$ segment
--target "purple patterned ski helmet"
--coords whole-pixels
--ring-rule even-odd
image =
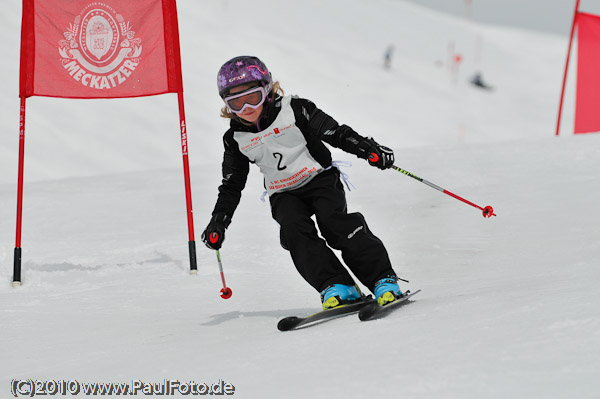
[[[230,60],[223,64],[218,73],[217,80],[219,95],[223,98],[230,89],[245,84],[255,82],[259,82],[269,94],[273,84],[271,74],[264,63],[256,57],[252,56],[239,56]]]

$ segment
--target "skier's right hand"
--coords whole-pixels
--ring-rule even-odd
[[[209,223],[206,228],[202,234],[201,239],[205,244],[208,248],[216,250],[220,249],[225,238],[225,231],[231,221],[230,217],[226,215],[221,213],[216,213],[211,219]]]

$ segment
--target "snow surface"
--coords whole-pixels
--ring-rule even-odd
[[[471,23],[399,1],[383,0],[282,1],[179,0],[179,10],[197,241],[213,207],[220,178],[221,136],[228,124],[217,116],[220,106],[214,80],[221,62],[241,53],[260,55],[287,92],[310,98],[339,121],[395,149],[397,165],[478,204],[493,206],[498,216],[485,220],[479,211],[396,172],[378,170],[348,154],[334,150],[334,158],[355,163],[347,172],[357,189],[348,193],[349,211],[362,211],[373,231],[385,242],[398,274],[411,281],[403,289],[423,289],[412,304],[382,320],[362,323],[353,316],[287,334],[276,331],[279,318],[311,313],[320,307],[319,297],[298,275],[287,253],[278,244],[278,227],[259,198],[262,188],[260,172],[254,167],[221,254],[228,284],[235,292],[229,301],[219,298],[221,284],[215,253],[198,244],[198,276],[188,274],[187,233],[176,99],[173,95],[127,100],[68,100],[33,98],[28,100],[23,241],[23,287],[10,288],[13,256],[18,136],[18,72],[20,1],[6,0],[1,14],[2,50],[0,101],[0,308],[0,397],[8,397],[11,379],[75,379],[88,382],[173,379],[211,383],[222,379],[234,385],[239,398],[600,398],[600,375],[599,215],[595,208],[599,198],[600,138],[597,134],[573,136],[573,87],[569,86],[561,138],[553,135],[567,41],[563,37]],[[465,57],[457,77],[452,76],[446,64],[449,42]],[[481,92],[466,82],[477,69],[496,90]],[[382,69],[384,49],[391,43],[396,47],[391,71]]]

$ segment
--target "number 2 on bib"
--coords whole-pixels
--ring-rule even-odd
[[[275,158],[279,158],[277,166],[277,170],[280,171],[281,171],[287,168],[287,166],[283,166],[281,165],[283,157],[283,154],[276,152],[272,154]]]

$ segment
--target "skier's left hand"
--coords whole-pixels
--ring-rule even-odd
[[[383,170],[390,168],[394,162],[394,152],[390,148],[377,144],[369,148],[369,153],[368,160],[369,164]]]

